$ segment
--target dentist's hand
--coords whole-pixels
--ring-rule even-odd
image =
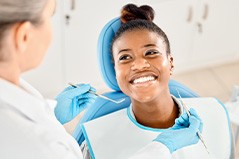
[[[199,141],[199,136],[198,138],[197,131],[198,131],[202,132],[203,124],[200,118],[197,114],[195,110],[191,108],[190,111],[191,116],[189,118],[188,115],[185,113],[183,113],[180,117],[175,120],[175,124],[172,128],[165,131],[160,134],[154,141],[157,141],[162,143],[167,146],[171,153],[183,147],[195,144]]]
[[[74,118],[88,106],[94,103],[95,99],[96,99],[96,95],[93,94],[88,92],[89,90],[94,91],[96,90],[93,88],[88,84],[76,84],[81,87],[79,87],[75,88],[71,86],[68,87],[64,90],[56,97],[57,103],[57,105],[55,109],[55,114],[57,119],[63,124],[64,124],[70,121]]]

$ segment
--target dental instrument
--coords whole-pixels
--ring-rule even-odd
[[[185,110],[188,116],[192,116],[191,115],[188,108],[182,99],[182,98],[177,88],[176,90],[179,96],[181,104]],[[209,154],[209,151],[202,136],[200,132],[201,131],[197,131],[197,134],[199,138],[203,144],[208,154]]]
[[[94,94],[99,97],[107,100],[115,103],[118,104],[124,101],[126,99],[124,98],[123,98],[119,100],[114,100],[102,95],[97,93],[90,90],[88,92],[92,93],[93,94]],[[73,87],[78,88],[76,87],[80,87],[76,85],[71,83],[67,83]]]

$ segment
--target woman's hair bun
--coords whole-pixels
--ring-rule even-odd
[[[154,17],[154,12],[153,8],[147,5],[143,5],[139,7],[134,4],[128,4],[124,6],[121,11],[121,19],[122,23],[125,23],[132,20],[140,19],[144,20],[153,21]]]

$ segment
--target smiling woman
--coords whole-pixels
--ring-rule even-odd
[[[181,123],[177,127],[178,121],[185,121],[189,118],[184,112],[179,100],[170,94],[168,83],[174,67],[173,58],[170,52],[170,46],[169,41],[166,35],[157,25],[152,22],[154,18],[154,11],[150,6],[146,5],[139,7],[133,4],[128,4],[122,8],[120,28],[117,31],[111,43],[111,49],[112,57],[114,62],[112,66],[115,70],[117,83],[121,91],[130,97],[131,104],[126,108],[105,116],[96,119],[83,124],[83,132],[86,140],[82,145],[83,149],[89,157],[100,159],[117,159],[128,158],[137,152],[141,148],[151,142],[155,143],[160,142],[167,146],[171,153],[176,154],[177,158],[181,159],[198,158],[208,158],[208,155],[203,146],[198,149],[198,136],[192,132],[188,133],[181,130],[189,128],[189,125],[195,123],[189,120],[189,123]],[[195,110],[191,108],[190,112],[194,117],[198,123],[195,130],[202,131],[202,121]],[[192,154],[187,148],[180,149],[191,144],[193,149],[200,152],[199,156],[191,156]],[[155,157],[143,157],[146,158],[165,158],[166,151],[161,151],[161,153],[153,155]],[[104,28],[103,34],[109,30],[113,29],[107,25],[107,29]],[[149,151],[156,150],[153,145]],[[178,127],[180,130],[176,130]],[[170,132],[170,134],[164,134]]]
[[[147,6],[136,7],[135,5],[127,5],[122,9],[121,16],[121,20],[123,23],[116,35],[112,43],[112,51],[115,64],[116,79],[121,90],[126,94],[131,97],[132,109],[137,120],[141,124],[155,128],[166,128],[173,125],[175,119],[179,114],[179,110],[176,103],[173,100],[169,92],[168,83],[174,67],[173,62],[173,58],[170,53],[170,46],[169,41],[165,33],[156,25],[152,22],[154,18],[154,11],[151,7]]]
[[[124,24],[123,27],[124,32],[119,31],[120,36],[117,35],[112,45],[113,56],[115,63],[116,78],[120,88],[126,94],[131,97],[132,108],[137,121],[146,126],[157,128],[166,128],[173,125],[175,119],[179,114],[179,110],[172,98],[169,91],[168,84],[173,66],[173,58],[167,50],[169,50],[169,43],[167,43],[161,35],[163,33],[161,30],[157,32],[146,28],[145,25],[152,28],[157,26],[152,23],[145,23],[146,21],[135,20],[127,23],[126,24],[131,30],[124,29]],[[132,28],[137,24],[138,28]]]
[[[168,84],[173,66],[173,57],[167,52],[169,44],[166,45],[165,41],[157,32],[146,29],[143,27],[123,32],[120,37],[115,39],[112,46],[113,56],[115,63],[116,78],[120,88],[126,94],[131,97],[133,111],[137,120],[143,125],[158,128],[166,128],[173,125],[175,118],[179,116],[179,111],[170,94]],[[143,23],[137,20],[132,22],[128,22],[127,25],[143,24]]]

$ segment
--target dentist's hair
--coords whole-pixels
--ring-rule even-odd
[[[14,24],[22,22],[28,21],[35,25],[37,25],[41,24],[41,16],[44,9],[48,1],[49,0],[0,0],[0,61],[6,58],[7,57],[6,53],[1,53],[5,36],[7,33],[8,29],[12,27]]]
[[[121,22],[122,22],[121,26],[117,32],[112,42],[111,49],[112,50],[113,45],[116,40],[126,32],[132,31],[135,30],[148,30],[148,31],[157,33],[160,37],[162,37],[165,43],[166,47],[167,51],[166,49],[167,54],[170,54],[170,44],[167,36],[162,29],[158,27],[154,22],[153,24],[154,16],[155,12],[154,12],[153,8],[147,5],[143,5],[139,7],[133,4],[128,4],[124,6],[121,11]]]

